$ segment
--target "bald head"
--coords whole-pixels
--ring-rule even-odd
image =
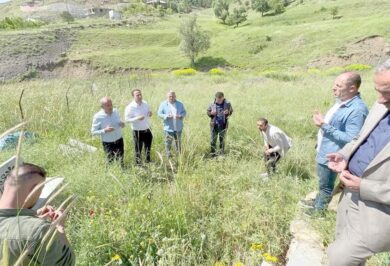
[[[170,90],[167,94],[167,98],[170,103],[174,103],[176,100],[176,95],[174,91],[172,90]]]
[[[111,113],[112,115],[113,109],[112,100],[107,96],[106,96],[102,98],[101,99],[100,101],[101,107],[104,111],[106,113],[110,115]]]
[[[361,78],[359,74],[355,72],[345,72],[338,76],[335,81],[333,87],[334,94],[338,99],[342,101],[346,101],[352,98],[358,94],[358,90],[360,86],[361,82]]]
[[[357,91],[360,87],[361,83],[361,75],[356,72],[347,72],[343,74],[346,76],[347,85],[350,86],[355,86]]]

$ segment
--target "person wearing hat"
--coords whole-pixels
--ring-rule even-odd
[[[224,92],[216,92],[214,102],[210,104],[207,110],[207,114],[210,118],[211,138],[211,156],[217,156],[216,148],[217,140],[219,139],[220,154],[223,155],[225,148],[225,140],[226,134],[228,127],[228,118],[233,114],[233,109],[231,103],[224,98]]]

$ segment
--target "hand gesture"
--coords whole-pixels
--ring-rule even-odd
[[[182,116],[180,115],[176,115],[175,118],[178,119],[182,119]]]
[[[320,127],[325,123],[323,115],[318,111],[318,110],[314,112],[313,117],[314,124],[318,127]]]
[[[108,125],[105,129],[104,127],[104,132],[106,133],[111,132],[115,130],[113,127],[109,126]]]
[[[361,178],[351,174],[348,170],[343,170],[339,176],[340,179],[343,184],[349,189],[353,191],[359,191],[360,188]]]
[[[63,210],[55,210],[54,207],[50,206],[51,205],[47,205],[37,210],[37,215],[39,218],[46,219],[52,223],[56,222],[61,216],[61,218],[56,225],[57,230],[61,233],[65,233],[64,232],[65,215]]]
[[[267,149],[265,152],[266,155],[270,155],[273,151],[272,149]]]
[[[341,154],[337,153],[329,153],[331,154],[327,154],[326,156],[328,160],[328,168],[334,171],[339,173],[346,169],[347,167],[347,162]]]
[[[150,110],[148,113],[149,118],[150,117],[152,116],[152,112]]]
[[[229,110],[227,108],[225,111],[224,109],[224,114],[227,115],[229,114]]]
[[[141,116],[138,116],[137,120],[141,120],[140,121],[144,119],[145,117],[143,115],[139,115]]]
[[[55,210],[52,206],[48,205],[45,206],[37,210],[37,215],[39,218],[46,219],[52,222],[53,221],[54,221],[55,214]]]
[[[125,127],[125,123],[121,121],[120,123],[119,121],[119,125],[122,129],[123,128]]]

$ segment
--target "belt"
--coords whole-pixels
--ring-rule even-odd
[[[115,144],[123,140],[122,136],[120,139],[119,137],[119,139],[112,142],[104,142],[103,140],[103,143],[108,144]]]
[[[146,129],[144,130],[133,130],[133,132],[141,132],[145,133],[150,131],[150,129]]]

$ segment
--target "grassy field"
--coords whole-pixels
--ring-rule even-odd
[[[121,260],[124,265],[237,265],[259,265],[267,253],[278,258],[278,265],[283,265],[290,239],[289,226],[293,217],[301,212],[297,206],[297,201],[318,187],[314,172],[315,144],[317,130],[312,122],[311,115],[316,108],[325,113],[334,101],[331,91],[332,82],[342,66],[335,66],[329,70],[307,71],[307,62],[330,53],[335,54],[344,46],[370,35],[379,34],[386,39],[390,37],[388,12],[390,5],[389,1],[340,1],[312,0],[300,5],[293,4],[280,16],[261,16],[253,11],[249,14],[248,21],[236,29],[220,24],[209,9],[197,11],[200,26],[211,35],[211,49],[198,60],[198,68],[225,64],[233,67],[224,69],[224,75],[212,75],[202,72],[186,77],[174,75],[165,70],[188,67],[189,61],[181,55],[178,47],[177,28],[184,15],[167,16],[147,25],[132,28],[118,27],[87,28],[88,24],[108,24],[101,20],[77,20],[72,26],[85,26],[84,30],[77,30],[77,38],[68,54],[70,60],[83,60],[102,70],[114,70],[140,68],[148,71],[135,71],[129,74],[98,74],[89,78],[77,77],[0,83],[0,133],[20,122],[18,102],[21,91],[25,89],[22,105],[28,123],[27,130],[38,133],[40,137],[35,144],[25,144],[22,148],[23,160],[45,166],[50,176],[61,175],[70,184],[62,198],[74,193],[80,198],[68,217],[67,230],[77,255],[78,265],[115,265]],[[153,144],[152,153],[153,163],[143,168],[134,166],[133,146],[129,126],[124,129],[126,170],[114,165],[106,166],[100,140],[89,135],[92,115],[99,110],[99,99],[108,94],[123,116],[124,109],[131,99],[130,90],[136,87],[141,88],[154,113],[152,117]],[[155,112],[169,89],[175,90],[179,99],[185,104],[187,111],[183,136],[183,152],[174,162],[174,172],[166,160],[161,162],[158,154],[164,152],[162,124]],[[261,181],[259,174],[265,171],[262,161],[262,140],[255,124],[258,117],[267,117],[271,123],[283,129],[293,140],[293,147],[281,162],[278,173],[268,182]],[[213,159],[208,158],[209,144],[209,120],[205,110],[218,90],[224,91],[234,108],[227,139],[227,155]],[[63,155],[58,146],[67,142],[71,137],[100,148],[96,154]],[[312,224],[320,231],[326,246],[334,237],[335,215],[331,213],[323,220],[313,220]],[[0,32],[1,42],[9,45],[26,32],[42,35],[48,29],[63,27],[63,22],[28,31]],[[362,96],[369,107],[375,100],[371,70],[363,72]],[[384,254],[372,258],[369,265],[390,265],[390,255]],[[341,19],[333,20],[329,12],[330,7],[338,6]],[[0,153],[1,162],[16,152],[12,150]],[[98,90],[90,92],[93,82]],[[29,39],[25,37],[22,45],[26,46]],[[49,36],[38,41],[51,41]],[[70,86],[67,106],[66,91]]]
[[[22,155],[25,160],[40,164],[47,168],[50,175],[63,175],[70,184],[66,194],[75,192],[80,198],[70,216],[67,225],[71,240],[78,256],[78,265],[103,265],[109,262],[116,254],[134,264],[141,263],[150,265],[158,261],[162,265],[212,265],[218,262],[228,265],[241,262],[247,265],[257,265],[262,259],[261,253],[267,252],[278,257],[281,265],[290,240],[289,223],[298,211],[296,202],[308,192],[315,189],[317,180],[313,177],[314,159],[314,146],[316,130],[311,121],[311,113],[315,108],[325,111],[333,101],[330,88],[334,76],[304,76],[292,81],[281,81],[267,78],[254,74],[233,72],[223,76],[200,74],[190,77],[181,77],[165,74],[114,76],[104,76],[94,80],[98,90],[93,96],[90,92],[91,80],[67,80],[35,81],[3,85],[0,103],[6,111],[1,114],[1,131],[20,122],[17,103],[21,89],[25,89],[23,108],[30,126],[26,129],[39,133],[40,137],[36,145],[24,145]],[[92,115],[99,109],[98,98],[109,94],[122,114],[131,97],[129,86],[143,88],[145,98],[155,112],[166,91],[171,88],[177,91],[178,98],[184,102],[188,112],[183,139],[183,153],[176,163],[177,171],[173,174],[166,162],[160,163],[157,152],[163,153],[163,138],[161,121],[154,115],[152,121],[152,129],[154,134],[153,153],[153,163],[145,168],[134,167],[133,146],[128,127],[124,129],[127,169],[123,171],[114,165],[106,168],[99,140],[91,138],[89,132]],[[281,162],[280,171],[270,182],[262,182],[258,175],[265,170],[261,162],[262,141],[255,126],[256,119],[261,116],[269,117],[270,122],[284,129],[293,139],[294,147]],[[227,139],[228,152],[226,156],[215,159],[206,159],[209,148],[209,134],[208,121],[205,110],[216,90],[223,90],[235,109]],[[71,136],[100,148],[98,153],[70,156],[62,155],[57,145],[67,141]],[[325,243],[332,240],[335,215],[330,214],[327,220],[315,223],[324,235]],[[366,102],[371,105],[376,97],[371,84],[371,73],[365,73],[362,94]],[[70,83],[69,112],[66,105],[65,92]],[[261,251],[250,249],[255,242],[265,247]],[[8,158],[14,151],[0,153],[0,160]]]

